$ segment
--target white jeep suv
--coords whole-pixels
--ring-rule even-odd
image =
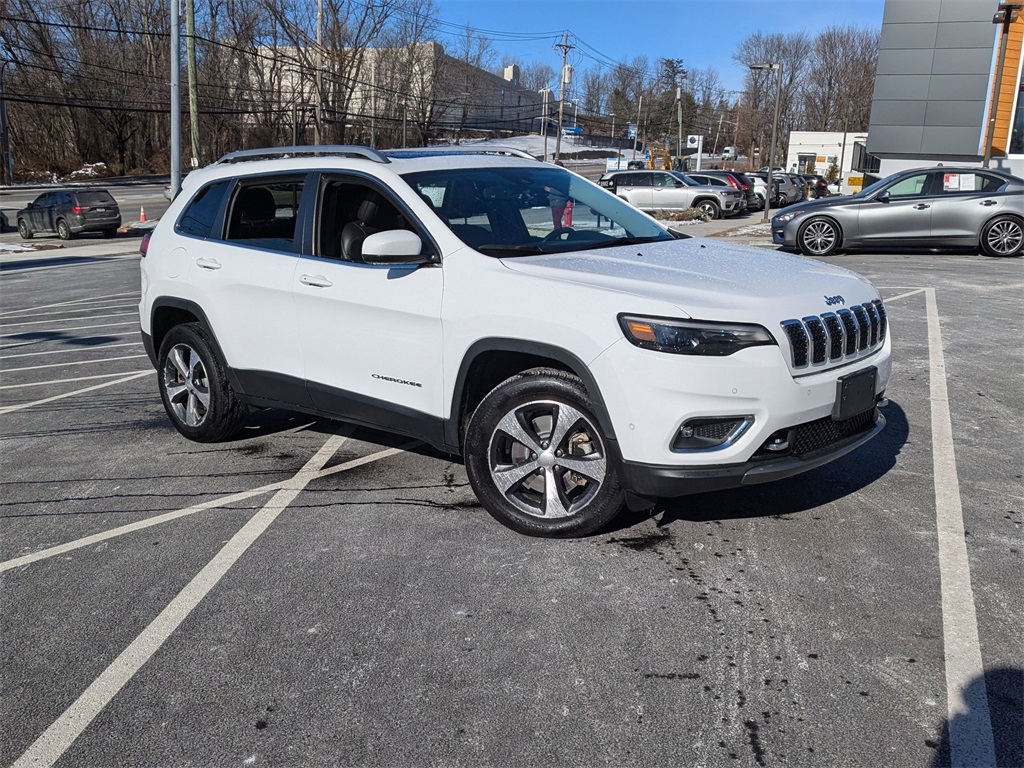
[[[410,435],[464,459],[473,489],[491,515],[520,533],[548,536],[586,535],[603,527],[625,505],[641,509],[654,499],[784,478],[828,462],[864,444],[884,427],[878,407],[891,371],[886,311],[872,284],[850,271],[788,254],[675,236],[645,214],[572,172],[508,151],[427,149],[378,152],[364,147],[320,147],[236,152],[192,174],[144,247],[140,317],[144,343],[158,372],[160,393],[172,423],[188,439],[215,442],[239,432],[251,407],[280,407]]]

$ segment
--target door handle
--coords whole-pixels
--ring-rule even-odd
[[[996,205],[998,201],[992,200],[985,200],[980,202],[981,205],[986,206]]]
[[[920,210],[930,208],[930,205],[921,203],[918,204],[912,207],[915,209]]]
[[[214,259],[198,258],[195,263],[199,267],[206,270],[217,270],[221,268],[220,262]]]
[[[312,275],[304,274],[300,276],[300,282],[305,285],[316,287],[331,287],[334,283],[321,275]]]

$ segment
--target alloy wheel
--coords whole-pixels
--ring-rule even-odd
[[[801,243],[806,252],[816,255],[822,255],[831,252],[835,247],[837,240],[837,233],[835,227],[827,221],[820,220],[810,222],[804,229],[801,236]]]
[[[545,400],[537,400],[518,406],[509,412],[500,420],[491,436],[488,450],[490,475],[499,492],[518,509],[531,516],[547,519],[568,517],[577,514],[596,497],[607,475],[608,462],[598,429],[583,413],[568,404]]]
[[[1014,254],[1019,250],[1024,239],[1024,229],[1021,224],[1011,219],[1003,219],[994,223],[988,230],[986,234],[986,243],[993,254],[1010,255]]]
[[[210,404],[210,394],[208,374],[201,358],[195,350],[186,344],[176,344],[167,356],[163,372],[163,380],[169,404],[175,415],[182,423],[190,427],[198,427],[206,419]]]

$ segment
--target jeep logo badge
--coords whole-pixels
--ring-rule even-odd
[[[832,306],[838,304],[845,304],[844,298],[840,295],[836,295],[834,296],[825,296],[823,297],[827,306]]]

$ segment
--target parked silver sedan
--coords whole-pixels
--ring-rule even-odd
[[[988,256],[1021,256],[1024,251],[1024,179],[995,170],[965,167],[935,167],[907,170],[891,175],[853,195],[804,201],[780,210],[772,219],[773,243],[798,249],[806,255],[829,256],[842,249],[909,246],[978,248]]]

